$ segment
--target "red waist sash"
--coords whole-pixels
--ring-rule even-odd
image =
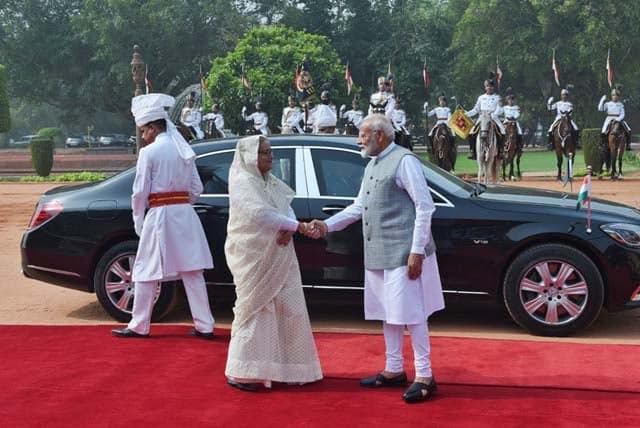
[[[154,193],[150,194],[148,200],[150,208],[161,206],[179,204],[184,204],[189,203],[189,192],[163,192],[161,193]]]

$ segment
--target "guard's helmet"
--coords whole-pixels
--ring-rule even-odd
[[[255,108],[259,110],[262,109],[263,105],[261,101],[257,101],[255,104]]]
[[[569,90],[565,88],[561,90],[561,95],[569,95]]]
[[[218,103],[214,103],[212,107],[213,112],[214,111],[218,111],[220,109],[220,105]]]
[[[188,95],[186,99],[188,101],[195,101],[196,95],[194,91],[191,91]]]
[[[443,94],[438,97],[438,101],[440,102],[444,101],[446,104],[447,100],[447,99],[445,95]]]
[[[382,84],[387,84],[388,82],[387,78],[383,76],[380,76],[377,80],[377,81],[379,85]]]
[[[329,100],[330,98],[330,94],[328,90],[323,90],[320,97],[321,100]]]
[[[621,91],[619,87],[612,88],[611,95],[621,96]]]

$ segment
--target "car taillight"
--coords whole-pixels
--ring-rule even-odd
[[[59,200],[55,200],[39,204],[38,204],[29,224],[28,228],[29,230],[39,226],[48,221],[52,219],[60,213],[63,209],[63,205]]]

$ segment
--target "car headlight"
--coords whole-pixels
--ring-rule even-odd
[[[640,225],[621,223],[614,223],[612,224],[607,224],[600,226],[600,229],[621,244],[634,248],[640,248]]]

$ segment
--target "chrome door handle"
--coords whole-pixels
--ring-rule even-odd
[[[343,206],[326,206],[322,208],[322,211],[326,213],[334,213],[339,212],[345,209],[345,207]]]

